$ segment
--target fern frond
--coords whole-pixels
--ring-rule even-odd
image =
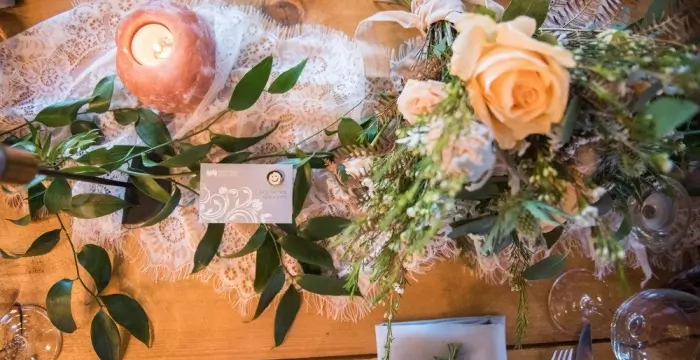
[[[689,26],[688,18],[683,15],[673,15],[660,20],[653,20],[649,25],[644,28],[639,28],[636,32],[641,35],[645,36],[678,41],[685,41],[687,30]]]
[[[598,9],[602,2],[610,0],[552,0],[548,14],[543,27],[549,27],[579,29],[586,28],[590,24],[594,22],[598,13]]]

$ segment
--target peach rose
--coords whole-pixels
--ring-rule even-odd
[[[416,117],[430,113],[434,107],[445,99],[447,95],[444,89],[444,83],[436,81],[424,81],[408,80],[401,94],[397,100],[397,105],[398,109],[404,117],[409,123],[414,123]]]
[[[573,214],[578,212],[578,194],[576,188],[572,184],[568,183],[566,186],[566,191],[563,195],[560,204],[559,208],[566,213]],[[553,217],[560,223],[554,223],[547,221],[541,221],[540,224],[543,233],[547,233],[553,230],[566,220],[558,216]]]
[[[466,13],[454,25],[460,33],[452,45],[453,54],[449,72],[466,82],[471,104],[477,117],[491,128],[500,147],[504,149],[512,149],[516,143],[531,134],[548,134],[552,125],[560,122],[565,111],[568,98],[570,76],[565,67],[575,67],[575,62],[570,51],[531,38],[536,30],[535,19],[522,16],[508,22],[498,24],[488,16]]]

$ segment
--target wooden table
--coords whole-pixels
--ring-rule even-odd
[[[226,299],[214,293],[211,286],[194,279],[172,283],[155,283],[141,274],[136,265],[114,259],[116,280],[111,288],[131,294],[145,307],[154,328],[154,343],[151,349],[125,336],[124,342],[129,343],[125,359],[293,359],[320,358],[367,359],[376,358],[374,326],[383,321],[384,309],[377,309],[358,323],[332,321],[316,314],[312,309],[303,310],[282,347],[273,349],[273,314],[269,311],[253,323],[246,323]],[[514,344],[517,295],[506,286],[490,286],[481,281],[460,263],[451,261],[438,264],[428,274],[419,276],[414,284],[408,288],[397,320],[408,320],[498,314],[507,315],[507,339],[509,346]],[[21,287],[19,302],[44,306],[46,293],[52,284],[64,277],[75,277],[68,241],[63,240],[48,256],[13,261],[0,260],[0,290],[15,286]],[[528,290],[530,325],[524,350],[509,350],[509,359],[550,359],[555,348],[573,348],[577,337],[560,332],[550,321],[547,308],[547,296],[553,280],[534,282]],[[359,21],[382,8],[368,0],[344,0],[342,6],[332,0],[304,0],[305,22],[322,23],[351,34]],[[72,0],[24,0],[17,7],[0,13],[0,23],[11,35],[71,7]],[[89,325],[94,305],[83,306],[87,301],[87,294],[74,290],[74,315],[79,327],[77,333],[65,335],[61,359],[96,359],[91,347]],[[0,248],[11,251],[22,251],[41,233],[59,227],[54,219],[49,219],[24,229],[0,219]],[[613,359],[607,333],[595,334],[594,350],[597,359]],[[592,262],[581,259],[571,259],[568,268],[584,267],[592,269]],[[637,292],[641,277],[639,272],[628,274],[632,292]],[[629,294],[614,293],[616,306]],[[615,278],[609,279],[613,290],[618,288]]]

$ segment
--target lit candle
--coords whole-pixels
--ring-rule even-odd
[[[117,73],[128,90],[140,100],[145,106],[165,112],[174,113],[186,113],[194,111],[202,101],[212,85],[216,71],[216,48],[211,31],[206,22],[195,13],[183,5],[175,3],[167,3],[144,6],[130,14],[121,21],[117,34]]]
[[[155,66],[171,55],[174,44],[173,34],[164,26],[160,24],[148,24],[139,29],[133,37],[131,45],[131,51],[135,60],[142,65],[149,66]]]

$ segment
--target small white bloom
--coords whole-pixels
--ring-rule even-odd
[[[407,216],[411,218],[415,217],[416,215],[416,211],[413,207],[409,207],[406,211]]]
[[[404,290],[398,283],[394,283],[393,286],[395,292],[400,295],[404,294]]]
[[[600,200],[600,198],[606,194],[607,193],[607,189],[603,187],[596,187],[590,191],[589,198],[590,196],[590,201],[594,203]]]

